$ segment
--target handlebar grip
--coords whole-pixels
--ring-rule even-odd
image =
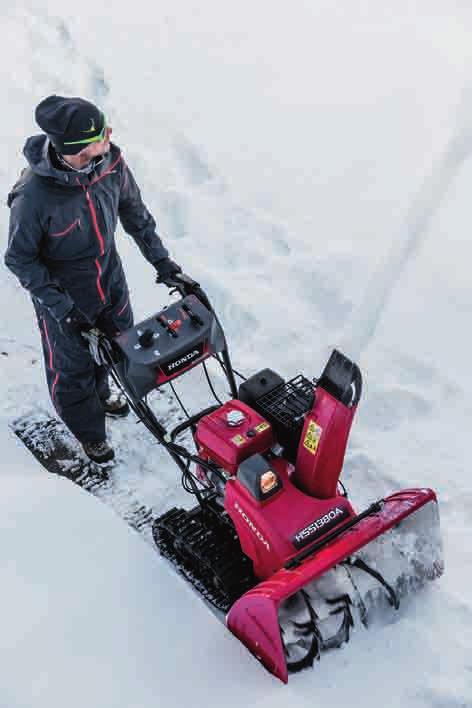
[[[187,295],[194,294],[210,311],[212,309],[210,302],[206,294],[201,287],[199,283],[185,273],[176,273],[172,278],[168,280],[169,287],[173,287],[184,297]]]

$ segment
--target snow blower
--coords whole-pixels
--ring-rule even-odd
[[[180,298],[156,314],[112,339],[95,329],[86,335],[96,362],[107,367],[138,417],[169,453],[180,470],[184,489],[197,499],[193,509],[172,508],[153,522],[153,538],[161,552],[214,608],[225,615],[227,626],[265,667],[285,683],[289,673],[312,665],[322,651],[347,643],[356,617],[366,626],[375,609],[384,605],[397,609],[403,596],[442,574],[443,567],[437,498],[429,488],[404,489],[377,500],[360,512],[353,508],[340,478],[350,429],[362,392],[362,375],[357,365],[334,349],[319,380],[299,375],[287,381],[267,367],[246,379],[233,370],[222,326],[201,286],[184,274],[176,274],[174,284]],[[145,400],[148,393],[201,364],[217,403],[190,416],[170,432],[163,427]],[[210,356],[219,363],[229,386],[230,399],[222,403],[217,397],[205,363]],[[182,435],[194,442],[195,451],[176,441]],[[243,380],[238,389],[235,374]]]

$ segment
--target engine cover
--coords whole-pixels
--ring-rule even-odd
[[[200,449],[199,453],[201,457],[210,459],[230,473],[235,474],[241,462],[254,454],[264,452],[274,445],[275,441],[271,425],[258,413],[242,402],[237,400],[230,400],[215,411],[201,419],[197,426],[196,439]]]

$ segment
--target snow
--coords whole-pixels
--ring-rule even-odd
[[[36,132],[33,107],[50,92],[87,96],[103,107],[173,256],[204,285],[224,322],[235,366],[249,373],[267,365],[285,375],[318,375],[333,344],[358,358],[367,384],[351,438],[343,478],[359,507],[399,487],[429,485],[439,493],[447,572],[435,585],[406,604],[390,624],[366,631],[358,629],[347,647],[323,656],[320,666],[291,678],[284,688],[260,667],[145,542],[100,501],[61,480],[45,476],[7,431],[8,421],[35,406],[49,408],[32,306],[14,278],[2,267],[0,275],[4,305],[0,327],[1,516],[0,705],[16,707],[167,705],[344,706],[355,700],[364,706],[457,708],[472,705],[471,489],[467,436],[471,413],[469,189],[471,174],[471,8],[463,2],[318,2],[218,4],[203,0],[99,4],[79,8],[58,0],[21,1],[1,8],[3,52],[0,73],[5,93],[0,183],[5,196],[24,163],[21,151],[25,137]],[[120,457],[118,487],[138,486],[157,513],[183,499],[174,468],[133,421],[121,421],[109,430]],[[153,285],[152,270],[121,231],[118,237],[137,317],[144,317],[166,301],[166,291]],[[176,386],[194,411],[202,400],[203,389],[194,375]],[[160,412],[176,410],[165,393],[155,398]],[[0,209],[0,224],[7,232],[8,208]]]
[[[2,480],[0,553],[2,557],[2,635],[0,645],[2,676],[0,684],[1,705],[142,706],[162,701],[170,705],[183,705],[185,697],[193,692],[203,697],[208,689],[208,667],[222,675],[227,669],[227,658],[232,655],[236,664],[231,671],[232,693],[243,701],[242,686],[251,686],[255,696],[263,690],[259,677],[260,669],[184,583],[176,583],[169,569],[161,567],[153,550],[144,543],[104,505],[63,479],[45,476],[18,441],[3,431],[1,441],[5,469]],[[180,643],[179,636],[186,626],[189,630],[187,641]],[[223,683],[214,699],[225,700]]]

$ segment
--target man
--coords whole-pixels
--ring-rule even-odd
[[[105,415],[126,415],[130,409],[122,397],[111,397],[106,372],[95,364],[81,333],[95,325],[111,336],[133,325],[133,317],[126,280],[116,247],[114,235],[118,216],[125,231],[132,236],[146,259],[157,268],[157,281],[170,285],[169,279],[182,269],[171,259],[156,231],[156,223],[143,202],[138,186],[117,145],[109,141],[112,130],[101,111],[92,103],[81,98],[52,95],[40,102],[35,111],[36,122],[45,133],[27,138],[23,152],[29,164],[9,193],[7,203],[10,208],[9,242],[4,261],[30,293],[41,333],[46,374],[50,395],[57,413],[82,445],[89,458],[100,463],[113,459],[114,453],[106,438]]]

